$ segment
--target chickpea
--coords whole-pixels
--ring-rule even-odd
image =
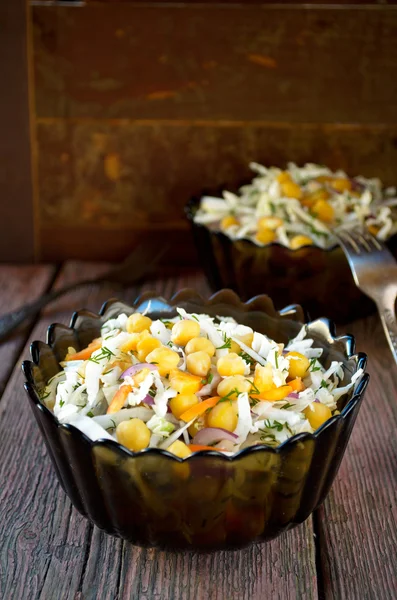
[[[132,333],[129,339],[120,346],[120,350],[125,353],[129,351],[136,351],[137,347],[137,344],[142,340],[150,336],[148,330],[144,330],[144,331],[137,333]]]
[[[191,450],[188,447],[185,443],[179,440],[177,440],[171,444],[167,449],[167,451],[171,453],[180,458],[186,458],[192,454]]]
[[[192,338],[199,336],[200,332],[200,326],[197,321],[187,320],[183,320],[176,322],[172,329],[172,333],[171,338],[172,342],[176,344],[181,346],[185,346]]]
[[[352,185],[351,181],[349,179],[343,178],[334,178],[330,183],[331,187],[338,192],[349,191],[351,191]]]
[[[332,416],[331,410],[325,405],[319,402],[313,402],[303,411],[313,429],[316,430]]]
[[[168,402],[171,409],[173,415],[178,419],[179,419],[182,414],[187,410],[198,403],[198,397],[194,394],[178,394]]]
[[[222,402],[219,402],[209,413],[206,420],[208,428],[209,427],[221,428],[232,432],[236,429],[238,420],[237,412],[234,403],[226,401]]]
[[[245,371],[245,363],[243,359],[235,353],[231,352],[226,355],[219,358],[217,362],[217,368],[218,372],[222,377],[226,377],[236,375],[243,375]]]
[[[193,374],[201,377],[205,377],[208,373],[211,367],[211,360],[209,356],[206,352],[202,351],[198,351],[187,355],[186,360],[187,368],[189,372]]]
[[[295,182],[291,180],[292,181],[287,181],[281,184],[281,187],[283,195],[287,197],[292,198],[301,199],[303,195],[303,192],[299,185],[295,183]]]
[[[139,333],[145,330],[149,330],[152,322],[150,318],[145,316],[140,313],[134,313],[129,316],[126,326],[128,333]]]
[[[298,352],[292,351],[285,356],[290,359],[289,368],[289,377],[292,379],[301,378],[305,377],[309,368],[310,363],[309,359],[302,354]]]
[[[290,241],[290,248],[294,250],[301,248],[301,247],[309,245],[313,245],[313,240],[307,236],[303,235],[295,235]]]
[[[324,200],[318,200],[313,206],[311,210],[313,215],[317,218],[327,223],[331,223],[334,218],[334,210],[332,206],[328,202]]]
[[[248,333],[248,334],[240,336],[238,336],[238,339],[246,345],[250,347],[251,347],[254,335],[253,333]],[[231,342],[230,351],[239,354],[242,350],[241,346],[236,342],[233,339]]]
[[[271,365],[263,366],[257,364],[255,369],[254,380],[254,387],[258,389],[260,393],[266,392],[274,387],[272,369]]]
[[[217,390],[218,395],[222,397],[227,397],[233,400],[237,398],[237,393],[242,393],[246,392],[248,393],[251,389],[252,385],[250,381],[240,375],[234,375],[236,376],[227,377],[221,381],[218,385]]]
[[[172,371],[171,371],[169,376],[170,384],[178,393],[183,394],[194,394],[198,392],[201,387],[201,377],[193,375],[189,373],[177,369]]]
[[[156,348],[160,348],[162,344],[159,340],[151,336],[147,336],[140,340],[137,344],[136,351],[137,349],[137,356],[140,361],[143,362],[145,361],[148,354]]]
[[[186,354],[190,354],[199,351],[203,351],[207,353],[211,358],[215,355],[215,347],[212,342],[208,339],[203,337],[195,337],[191,339],[186,345],[185,350]]]
[[[281,218],[277,217],[261,217],[258,221],[257,226],[259,230],[266,229],[275,230],[282,225],[283,225],[283,221]]]
[[[148,447],[150,441],[151,433],[149,429],[141,419],[133,418],[132,420],[120,422],[116,429],[117,441],[133,451],[139,451]]]
[[[291,175],[286,171],[281,171],[277,176],[277,181],[281,184],[292,181],[291,180]]]
[[[239,223],[239,222],[233,215],[229,215],[224,217],[223,217],[220,223],[220,226],[221,230],[226,230],[232,226],[240,224]]]
[[[189,434],[193,439],[197,433],[202,429],[205,427],[205,421],[204,417],[199,417],[189,426],[188,431]]]
[[[170,371],[176,368],[180,360],[180,357],[178,353],[164,346],[162,346],[151,351],[146,357],[146,361],[150,363],[156,364],[160,375],[163,376],[167,375]]]
[[[261,243],[264,244],[268,244],[274,241],[274,240],[276,236],[274,231],[270,229],[262,229],[257,232],[256,236],[256,240]]]

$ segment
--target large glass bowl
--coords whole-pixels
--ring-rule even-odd
[[[280,308],[292,302],[296,302],[305,307],[311,319],[326,315],[337,323],[345,323],[367,315],[375,310],[375,304],[356,287],[347,260],[341,247],[335,246],[326,250],[316,246],[306,246],[296,250],[292,250],[278,243],[274,243],[261,247],[247,239],[234,241],[222,232],[211,230],[206,226],[195,222],[194,217],[201,201],[197,198],[193,198],[186,207],[186,215],[191,224],[198,256],[212,290],[216,291],[223,288],[230,288],[236,291],[244,301],[256,295],[265,293],[271,296],[276,307]],[[397,234],[386,242],[393,254],[397,257]]]
[[[165,451],[150,449],[135,454],[115,442],[107,440],[93,442],[74,426],[61,424],[40,401],[40,392],[50,378],[60,370],[59,361],[63,359],[69,346],[81,349],[97,336],[104,321],[121,313],[147,310],[152,317],[170,317],[176,315],[175,306],[181,306],[190,311],[234,317],[238,321],[283,343],[299,332],[303,317],[302,308],[293,305],[277,313],[268,296],[257,297],[244,304],[232,290],[224,290],[204,301],[194,290],[183,290],[169,300],[157,297],[155,293],[145,293],[131,307],[113,299],[106,303],[98,315],[84,310],[73,314],[70,327],[57,324],[49,326],[46,343],[36,340],[31,347],[32,361],[25,361],[23,365],[29,402],[41,431],[61,485],[78,511],[99,527],[136,545],[166,549],[204,551],[241,548],[255,541],[266,541],[304,521],[325,498],[338,470],[368,382],[368,374],[361,375],[349,397],[340,400],[340,414],[333,417],[313,434],[298,434],[275,449],[264,445],[248,448],[229,458],[216,451],[198,452],[184,461]],[[365,369],[366,355],[355,354],[354,339],[350,336],[335,338],[333,325],[325,318],[308,324],[310,335],[324,351],[322,360],[326,367],[333,360],[343,361],[346,384],[359,368]]]

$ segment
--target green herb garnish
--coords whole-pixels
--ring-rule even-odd
[[[94,418],[94,415],[92,411],[89,411],[87,414],[87,416],[92,418],[93,416]]]
[[[223,338],[225,343],[221,346],[216,348],[217,350],[224,349],[229,349],[231,348],[231,344],[232,340],[225,335],[227,334],[223,334]]]
[[[252,365],[255,361],[254,360],[250,355],[245,352],[241,351],[239,354],[239,356],[243,358],[244,361]]]
[[[317,359],[315,358],[313,358],[310,360],[309,369],[312,373],[313,372],[321,370],[321,367],[315,366],[317,361]]]
[[[110,360],[111,357],[116,355],[107,347],[102,347],[101,350],[100,354],[94,357],[92,355],[88,360],[95,363],[96,364],[100,364],[99,362],[100,360],[105,359]]]

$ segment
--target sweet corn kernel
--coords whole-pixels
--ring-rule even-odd
[[[290,248],[294,250],[301,248],[301,247],[309,245],[313,245],[313,240],[307,236],[303,235],[295,235],[290,241]]]
[[[255,368],[254,379],[254,386],[260,393],[265,392],[275,387],[273,380],[272,369],[272,365],[262,366],[257,364]]]
[[[238,225],[239,221],[232,215],[228,215],[228,216],[223,217],[220,223],[220,227],[222,230],[226,230],[230,227],[234,225]]]
[[[181,346],[185,346],[192,338],[199,336],[200,332],[200,326],[197,321],[187,320],[183,320],[176,322],[172,329],[172,333],[171,338],[172,342],[176,344]]]
[[[281,185],[282,194],[287,197],[292,198],[301,199],[303,195],[303,192],[299,185],[297,184],[293,181],[287,181],[282,184]]]
[[[215,355],[215,347],[213,343],[209,339],[202,337],[195,337],[190,339],[185,348],[185,353],[188,354],[199,351],[203,351],[207,353],[211,358]]]
[[[168,402],[172,413],[178,420],[182,414],[187,410],[198,403],[198,397],[194,394],[178,394]]]
[[[133,451],[138,451],[147,448],[150,442],[151,432],[144,422],[140,419],[134,418],[132,420],[120,422],[116,429],[117,441]]]
[[[309,368],[310,362],[308,358],[302,354],[298,352],[292,351],[285,356],[290,359],[289,366],[289,377],[292,379],[301,378],[305,377]]]
[[[280,184],[285,183],[291,181],[291,175],[286,171],[281,171],[277,176],[277,180]]]
[[[259,230],[268,229],[272,230],[273,231],[275,230],[282,225],[283,225],[283,221],[281,218],[275,217],[263,217],[258,220],[257,226]]]
[[[206,421],[208,427],[221,428],[232,432],[236,429],[237,425],[238,419],[236,408],[233,403],[226,401],[218,403],[214,408],[213,407],[207,416]]]
[[[264,244],[268,244],[274,241],[274,240],[276,236],[275,232],[270,229],[260,229],[256,234],[256,240],[261,243]]]
[[[152,322],[150,318],[143,315],[139,313],[134,313],[129,316],[127,322],[126,327],[128,333],[137,333],[141,332],[145,330],[149,330]]]
[[[337,192],[350,191],[352,187],[352,185],[351,181],[345,178],[334,178],[330,183],[331,187],[337,191]]]
[[[151,336],[147,336],[140,340],[137,344],[136,351],[137,349],[137,356],[140,361],[143,362],[145,361],[148,354],[156,348],[160,348],[162,344],[159,340]]]
[[[193,375],[189,373],[182,371],[178,370],[174,370],[170,372],[169,379],[171,387],[175,389],[178,393],[183,394],[195,394],[200,390],[202,383],[201,384],[202,378],[199,376]]]
[[[192,454],[191,450],[188,447],[185,443],[179,440],[177,440],[171,444],[167,449],[167,451],[171,453],[180,458],[186,458]]]
[[[240,375],[234,375],[236,376],[231,376],[224,379],[218,384],[217,388],[217,392],[219,396],[223,397],[227,397],[233,400],[237,398],[237,394],[246,392],[250,392],[252,385],[250,381]]]
[[[159,347],[161,348],[156,348],[152,351],[146,356],[146,361],[150,363],[156,364],[160,375],[163,376],[167,375],[170,371],[176,368],[180,360],[180,357],[178,353],[164,346]]]
[[[206,352],[202,351],[198,351],[187,355],[186,360],[187,370],[194,375],[205,377],[210,369],[211,365],[211,358]]]
[[[223,377],[227,377],[235,375],[243,375],[245,371],[245,363],[243,359],[235,353],[231,352],[226,355],[219,358],[217,362],[217,369],[219,374]]]
[[[317,218],[327,223],[331,223],[334,218],[334,210],[332,206],[328,202],[324,200],[318,200],[313,206],[311,210],[313,215]]]
[[[325,405],[319,402],[312,402],[304,411],[305,415],[313,429],[316,430],[332,416],[331,410]]]

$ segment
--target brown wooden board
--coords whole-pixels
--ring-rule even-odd
[[[210,599],[223,600],[259,600],[263,598],[301,599],[317,599],[317,591],[312,524],[310,520],[269,544],[255,546],[242,552],[221,553],[205,556],[161,553],[157,551],[134,548],[93,528],[75,511],[59,486],[22,389],[23,377],[17,365],[0,405],[0,481],[7,483],[0,488],[0,597],[33,600],[80,600],[147,599],[159,598],[166,600]],[[72,311],[83,306],[97,310],[104,299],[115,293],[108,285],[81,290],[71,294],[50,307],[35,328],[31,338],[43,339],[46,327],[53,321],[67,322]],[[193,273],[182,278],[173,276],[146,283],[141,289],[155,288],[166,297],[187,284],[206,294],[208,288],[202,277]],[[64,269],[58,281],[58,285],[99,273],[107,266],[72,263]],[[132,300],[139,290],[132,288],[122,295],[127,300]],[[27,346],[22,355],[27,358]]]
[[[0,265],[0,316],[18,308],[34,300],[42,295],[47,289],[50,284],[55,271],[54,267],[45,265],[37,266],[23,266]],[[23,325],[11,336],[4,342],[0,344],[0,398],[10,374],[25,342],[33,323],[32,318]]]
[[[85,117],[151,119],[203,119],[258,120],[292,122],[310,122],[397,123],[397,11],[391,6],[316,7],[279,5],[148,5],[130,3],[100,4],[81,6],[33,6],[36,95],[37,117]]]
[[[360,600],[394,600],[397,596],[397,376],[397,370],[386,342],[378,316],[354,323],[348,328],[356,337],[358,350],[368,353],[371,379],[368,389],[338,476],[329,496],[318,516],[325,596],[327,600],[339,599]]]
[[[0,233],[0,262],[11,261],[25,262],[33,260],[35,255],[33,187],[31,156],[29,91],[28,87],[29,71],[27,12],[27,2],[23,0],[13,0],[13,2],[0,2],[0,168],[0,202],[1,210]]]

